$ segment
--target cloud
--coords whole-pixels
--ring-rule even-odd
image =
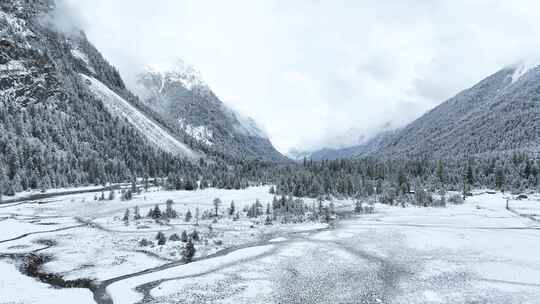
[[[83,18],[78,8],[71,3],[67,1],[63,0],[58,0],[54,2],[54,7],[53,11],[47,14],[42,15],[39,20],[41,23],[54,28],[58,31],[71,35],[79,35],[84,27],[82,22]]]
[[[497,0],[389,1],[319,1],[313,0],[285,1],[253,1],[165,0],[150,2],[142,0],[125,1],[97,0],[63,0],[79,9],[81,23],[89,38],[120,71],[129,84],[138,68],[145,64],[169,62],[179,57],[196,66],[219,97],[253,118],[266,129],[274,143],[282,152],[292,148],[313,149],[325,146],[346,146],[356,143],[389,123],[393,126],[404,125],[453,95],[503,67],[540,52],[540,20],[537,16],[540,6],[536,1],[501,1]]]

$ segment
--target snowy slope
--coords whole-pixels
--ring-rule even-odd
[[[540,151],[540,87],[540,68],[535,61],[531,60],[499,70],[472,87],[461,92],[428,112],[408,125],[395,131],[381,133],[366,143],[354,148],[354,154],[345,155],[346,150],[331,151],[333,156],[352,157],[365,155],[399,157],[407,156],[458,157],[496,153],[509,153],[515,151]]]
[[[198,155],[185,145],[173,137],[165,130],[147,117],[132,105],[118,95],[98,80],[92,77],[82,74],[80,74],[85,81],[92,93],[102,100],[105,106],[110,113],[115,116],[124,118],[143,134],[155,145],[167,152],[178,153],[192,158]]]

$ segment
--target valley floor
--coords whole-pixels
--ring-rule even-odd
[[[137,244],[142,237],[151,239],[158,230],[168,235],[195,228],[179,220],[163,226],[144,221],[125,224],[119,219],[127,207],[139,206],[144,215],[148,208],[171,198],[180,214],[198,206],[202,209],[211,208],[213,198],[220,197],[226,207],[232,199],[240,208],[259,199],[264,205],[272,199],[267,187],[257,187],[239,191],[209,189],[194,192],[176,191],[160,191],[144,193],[130,201],[93,201],[94,194],[80,194],[54,198],[39,204],[35,202],[0,205],[0,303],[203,303],[537,303],[540,296],[540,223],[534,220],[536,214],[540,214],[540,201],[534,196],[524,201],[509,201],[515,213],[505,210],[506,195],[477,192],[462,205],[441,208],[393,207],[377,204],[374,214],[357,215],[339,220],[332,228],[322,224],[276,224],[269,227],[247,218],[236,221],[225,219],[214,225],[211,236],[204,221],[197,228],[210,243],[195,244],[198,250],[194,263],[184,264],[178,260],[179,245],[169,241],[166,246],[149,246],[141,249]],[[17,255],[34,251],[54,257],[43,266],[46,271],[61,274],[67,279],[92,278],[99,282],[93,290],[52,288],[17,271]],[[352,208],[352,202],[337,203],[338,208]]]

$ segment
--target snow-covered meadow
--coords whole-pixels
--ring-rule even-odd
[[[142,300],[146,303],[468,303],[533,303],[540,297],[540,224],[532,219],[506,210],[506,200],[510,198],[510,206],[522,213],[538,214],[540,204],[533,194],[526,200],[514,200],[511,195],[478,191],[462,205],[451,205],[446,208],[395,207],[377,204],[373,214],[355,215],[341,219],[332,227],[316,222],[264,225],[264,218],[252,219],[242,216],[238,221],[226,215],[216,222],[207,219],[184,221],[186,212],[213,210],[213,200],[218,197],[224,203],[220,207],[222,214],[233,200],[238,211],[258,200],[265,206],[273,200],[268,187],[254,187],[243,190],[166,191],[154,189],[134,196],[132,200],[95,200],[95,192],[50,198],[40,201],[0,205],[0,267],[4,274],[0,279],[0,296],[0,303],[37,303],[42,296],[55,303],[72,302],[91,303],[96,295],[83,288],[56,289],[18,272],[17,255],[31,252],[44,254],[53,257],[42,266],[42,271],[60,274],[67,280],[89,278],[94,280],[102,293],[99,303],[135,303]],[[197,251],[193,262],[185,264],[180,260],[184,242],[167,240],[166,245],[157,245],[155,237],[160,230],[168,238],[185,230],[189,232],[197,230],[202,239],[194,244]],[[154,221],[143,216],[158,203],[161,210],[165,210],[165,202],[170,199],[179,216],[166,222]],[[132,210],[137,205],[143,219],[124,222],[123,217],[126,209]],[[353,209],[353,201],[338,201],[336,207]],[[142,238],[152,241],[151,245],[139,246]],[[20,294],[22,289],[36,292]],[[305,199],[308,206],[313,201]]]

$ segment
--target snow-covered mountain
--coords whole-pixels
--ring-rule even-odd
[[[521,151],[540,152],[540,67],[537,61],[525,61],[521,63],[506,67],[491,75],[472,87],[463,91],[441,104],[406,126],[396,131],[384,132],[364,144],[354,147],[332,151],[320,151],[320,153],[311,155],[314,159],[344,157],[355,157],[365,155],[397,157],[410,156],[443,157],[464,157],[474,155]]]
[[[59,25],[58,20],[65,18],[57,8],[54,0],[1,0],[0,5],[0,188],[2,192],[10,194],[29,188],[45,188],[123,180],[136,176],[162,176],[173,170],[180,175],[184,170],[190,174],[196,174],[194,160],[201,158],[224,159],[222,154],[209,152],[206,146],[192,140],[191,132],[199,132],[195,130],[178,130],[174,124],[170,125],[139,100],[125,85],[119,73],[87,39],[84,33],[74,28],[66,28]]]
[[[441,104],[406,126],[395,130],[384,130],[374,137],[362,144],[342,149],[326,149],[310,152],[294,153],[293,157],[306,157],[314,160],[359,157],[368,155],[390,157],[418,156],[427,157],[465,157],[475,155],[521,151],[540,152],[540,61],[528,60],[506,67],[491,75],[472,87],[463,91]]]
[[[222,153],[236,157],[243,157],[259,158],[267,160],[281,160],[285,159],[272,145],[264,131],[250,118],[239,113],[223,103],[214,93],[202,78],[199,72],[194,68],[181,61],[179,61],[170,68],[145,67],[139,75],[134,90],[141,98],[144,104],[160,115],[163,119],[176,128],[185,132],[198,142],[210,146]]]
[[[440,157],[464,156],[478,154],[508,152],[519,150],[540,152],[540,67],[527,63],[504,68],[438,106],[396,133],[385,139],[383,144],[376,152],[392,156],[405,155],[420,155]]]

